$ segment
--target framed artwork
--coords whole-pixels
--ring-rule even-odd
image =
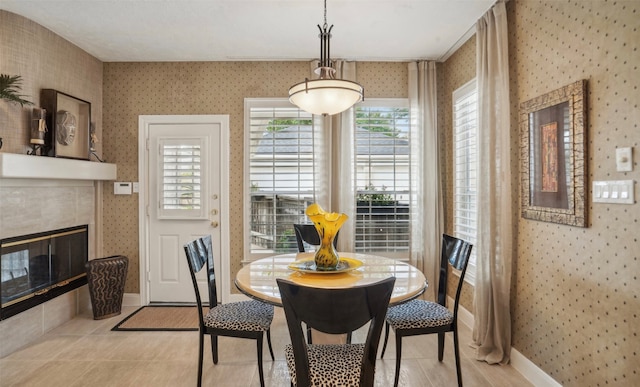
[[[521,193],[521,215],[525,218],[582,227],[587,227],[586,210],[586,102],[586,80],[581,80],[520,104]]]
[[[88,160],[89,156],[91,111],[91,104],[88,102],[58,91],[51,89],[43,89],[41,92],[41,105],[46,111],[47,123],[48,131],[45,137],[45,152],[47,156]]]

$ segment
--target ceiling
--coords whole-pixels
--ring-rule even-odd
[[[158,61],[256,61],[310,60],[320,56],[320,43],[317,24],[324,24],[323,0],[0,0],[0,8],[21,15],[38,23],[83,49],[103,62]],[[327,0],[327,24],[333,25],[330,56],[334,59],[373,61],[438,60],[445,58],[472,33],[476,21],[494,4],[495,0]]]

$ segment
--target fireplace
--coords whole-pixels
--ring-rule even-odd
[[[3,320],[81,286],[87,283],[85,265],[88,259],[88,225],[79,226],[8,238],[0,240],[0,291],[1,297],[0,320]]]
[[[0,152],[0,242],[21,235],[39,233],[82,225],[88,225],[88,260],[102,256],[102,203],[104,189],[109,185],[105,182],[116,181],[117,169],[115,164],[61,158],[33,156]],[[0,358],[7,356],[19,349],[39,340],[44,334],[68,322],[80,313],[90,312],[91,308],[87,286],[82,285],[56,297],[52,297],[59,289],[50,290],[46,297],[50,299],[7,318],[5,312],[0,323]],[[18,306],[11,306],[16,312]],[[70,285],[77,285],[78,280]]]

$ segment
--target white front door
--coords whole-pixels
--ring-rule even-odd
[[[146,278],[149,302],[195,302],[195,296],[183,245],[208,233],[212,236],[214,261],[219,302],[222,295],[221,290],[225,285],[219,273],[227,269],[221,258],[226,252],[221,231],[221,222],[227,198],[222,176],[226,176],[227,154],[221,151],[228,128],[228,116],[141,116],[141,131],[143,125],[147,136],[148,173],[146,177],[147,185],[147,219],[148,231]],[[205,270],[198,274],[199,289],[204,302],[208,301],[206,289]]]

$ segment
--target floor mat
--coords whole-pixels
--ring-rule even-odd
[[[141,307],[118,323],[111,331],[198,331],[198,314],[196,306],[155,305],[151,305]]]

